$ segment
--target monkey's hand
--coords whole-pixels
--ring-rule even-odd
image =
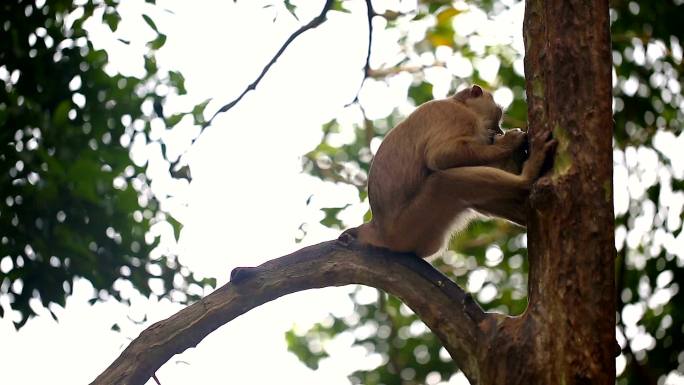
[[[519,129],[512,129],[507,131],[502,135],[498,135],[494,137],[494,145],[502,146],[508,149],[512,152],[516,150],[527,142],[527,134]]]
[[[530,183],[534,182],[540,175],[543,164],[548,154],[553,153],[557,145],[557,141],[553,139],[550,132],[545,134],[544,134],[542,138],[537,138],[538,140],[532,148],[530,155],[523,167],[522,176]]]
[[[489,164],[490,167],[498,168],[513,174],[520,175],[524,164],[528,156],[528,147],[527,134],[518,129],[508,130],[505,135],[498,135],[494,137],[494,144],[507,149],[519,142],[519,145],[512,150],[508,150],[508,156],[502,160]],[[500,144],[501,140],[505,144]],[[509,138],[505,138],[506,134]],[[506,141],[510,141],[510,143],[506,143]]]

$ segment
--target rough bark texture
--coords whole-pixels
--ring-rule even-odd
[[[255,307],[284,295],[306,289],[355,283],[377,287],[402,299],[435,333],[473,385],[614,385],[615,308],[612,179],[611,57],[607,0],[527,0],[524,25],[529,123],[533,152],[546,133],[552,132],[558,143],[552,170],[533,187],[528,221],[529,271],[529,307],[521,317],[508,317],[484,313],[460,288],[424,261],[415,256],[359,247],[355,241],[332,241],[309,247],[257,267],[238,271],[232,281],[197,303],[146,329],[92,384],[144,384],[160,366],[174,355],[196,345],[213,330]]]
[[[530,132],[532,137],[551,131],[559,144],[550,176],[543,178],[533,189],[528,225],[529,264],[529,308],[521,318],[504,321],[490,341],[496,349],[488,352],[481,372],[486,374],[482,384],[516,384],[613,385],[615,380],[614,225],[612,194],[612,136],[610,43],[608,2],[604,0],[527,0],[524,22],[525,62]]]

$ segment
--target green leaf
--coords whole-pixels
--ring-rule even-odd
[[[207,285],[213,288],[215,288],[217,284],[217,282],[216,278],[205,278],[199,281],[198,281],[202,286]]]
[[[52,120],[53,124],[57,127],[63,127],[68,120],[68,113],[71,107],[71,102],[68,100],[62,100],[55,109],[52,115]]]
[[[369,209],[364,215],[363,219],[365,223],[366,222],[369,222],[372,218],[372,213]]]
[[[437,16],[437,23],[440,24],[450,24],[454,16],[458,15],[462,12],[452,7],[449,7],[439,12]]]
[[[155,57],[150,56],[146,56],[145,59],[145,69],[148,73],[149,74],[155,74],[158,72],[158,68]]]
[[[337,133],[341,130],[339,124],[336,119],[334,119],[330,121],[324,124],[323,123],[322,130],[325,136],[326,135],[330,133]]]
[[[201,125],[206,122],[205,121],[204,116],[204,111],[207,105],[211,100],[211,98],[207,99],[203,102],[197,105],[193,108],[192,113],[194,120],[195,124],[200,125]]]
[[[284,3],[285,7],[296,20],[299,20],[296,14],[295,15],[296,6],[292,4],[290,0],[285,0]]]
[[[345,2],[342,0],[334,0],[332,5],[331,10],[346,13],[350,13],[350,11],[344,7],[343,3]]]
[[[433,99],[433,85],[427,82],[422,82],[417,85],[412,85],[409,87],[408,96],[414,101],[417,106]]]
[[[156,25],[152,19],[147,15],[143,14],[142,16],[145,21],[155,32],[159,32]]]
[[[112,32],[116,31],[121,20],[121,18],[118,12],[114,11],[113,12],[105,13],[103,17],[104,21],[106,22]]]
[[[167,37],[165,34],[159,33],[157,37],[153,40],[147,43],[147,45],[150,49],[154,50],[158,50],[159,49],[165,44]]]
[[[176,71],[169,71],[169,81],[172,86],[176,88],[179,95],[183,95],[187,93],[187,91],[185,87],[185,81],[184,77],[180,72]]]
[[[427,15],[426,13],[422,12],[418,12],[413,18],[412,20],[416,21],[419,20],[424,19]]]
[[[443,3],[442,3],[438,1],[436,2],[434,2],[430,3],[428,9],[429,13],[434,13],[438,10],[443,6]]]
[[[167,127],[172,127],[179,123],[186,114],[184,113],[179,113],[177,114],[171,115],[171,116],[165,119]]]
[[[188,181],[189,182],[192,180],[190,168],[188,165],[183,165],[180,169],[176,170],[174,169],[170,170],[170,173],[173,178],[178,179],[184,179]]]
[[[351,205],[347,204],[342,207],[324,208],[320,209],[325,213],[325,217],[319,222],[323,225],[330,228],[334,228],[339,229],[343,228],[343,222],[337,218],[337,215],[343,210]]]

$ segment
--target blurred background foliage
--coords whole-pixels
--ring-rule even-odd
[[[677,0],[653,1],[611,1],[611,25],[613,45],[615,206],[617,294],[616,334],[623,351],[617,359],[618,384],[664,384],[684,376],[684,298],[679,286],[684,284],[684,237],[681,233],[684,190],[684,100],[681,87],[684,2]],[[500,22],[504,14],[520,4],[516,0],[458,2],[444,1],[419,1],[413,10],[386,9],[378,11],[374,26],[381,25],[400,47],[395,61],[375,63],[367,72],[365,84],[380,82],[390,84],[398,76],[411,76],[405,95],[412,106],[440,96],[433,91],[445,85],[430,78],[430,72],[447,71],[451,80],[450,93],[469,83],[484,84],[509,101],[504,127],[525,127],[526,109],[521,50],[505,43],[489,43],[482,31],[457,32],[462,12],[486,16],[481,22]],[[332,315],[307,331],[294,329],[285,335],[290,349],[308,367],[316,369],[321,359],[327,358],[326,345],[333,339],[352,336],[355,345],[362,346],[376,367],[355,372],[350,378],[354,384],[437,384],[459,374],[441,345],[416,316],[396,299],[378,291],[375,301],[361,301],[358,296],[369,288],[357,288],[351,298],[355,303],[355,317],[336,318]],[[516,315],[526,308],[527,263],[526,236],[521,229],[499,220],[481,220],[453,238],[448,252],[432,263],[472,294],[486,310]],[[397,105],[387,116],[370,120],[364,113],[375,101],[361,99],[359,107],[363,116],[354,126],[354,140],[338,146],[329,138],[344,129],[337,119],[324,125],[321,143],[303,158],[305,171],[324,180],[357,186],[361,201],[366,198],[365,183],[372,155],[383,135],[410,111]],[[339,228],[347,226],[335,216],[344,208],[327,209],[323,225]],[[480,72],[485,62],[496,67],[495,75]],[[337,1],[337,9],[344,10],[346,1]]]
[[[117,11],[118,1],[13,0],[0,3],[0,191],[0,294],[8,295],[10,311],[5,313],[0,305],[0,317],[10,317],[18,328],[42,306],[49,308],[64,304],[77,277],[87,278],[96,290],[93,302],[111,296],[126,303],[120,294],[122,288],[130,285],[144,295],[170,296],[181,301],[196,299],[206,284],[213,285],[213,280],[198,280],[178,262],[173,248],[180,224],[163,211],[159,199],[153,194],[144,159],[133,163],[130,154],[132,146],[158,142],[167,153],[158,135],[152,136],[151,125],[156,123],[170,129],[188,114],[199,124],[203,124],[202,105],[186,114],[166,116],[162,107],[167,94],[185,94],[183,77],[180,73],[159,71],[154,53],[165,44],[166,37],[147,14],[140,20],[156,33],[144,58],[144,77],[124,76],[109,68],[107,52],[94,47],[84,26],[87,19],[97,19],[115,33],[121,20]],[[169,239],[160,243],[162,234]]]

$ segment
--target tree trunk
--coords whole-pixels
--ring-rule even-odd
[[[558,144],[551,175],[542,179],[533,189],[528,224],[529,264],[529,307],[522,317],[505,319],[492,334],[482,352],[481,385],[496,384],[582,385],[591,384],[613,385],[615,381],[614,224],[612,193],[612,162],[611,61],[608,0],[527,0],[524,20],[525,62],[530,133],[536,140],[551,131]]]

